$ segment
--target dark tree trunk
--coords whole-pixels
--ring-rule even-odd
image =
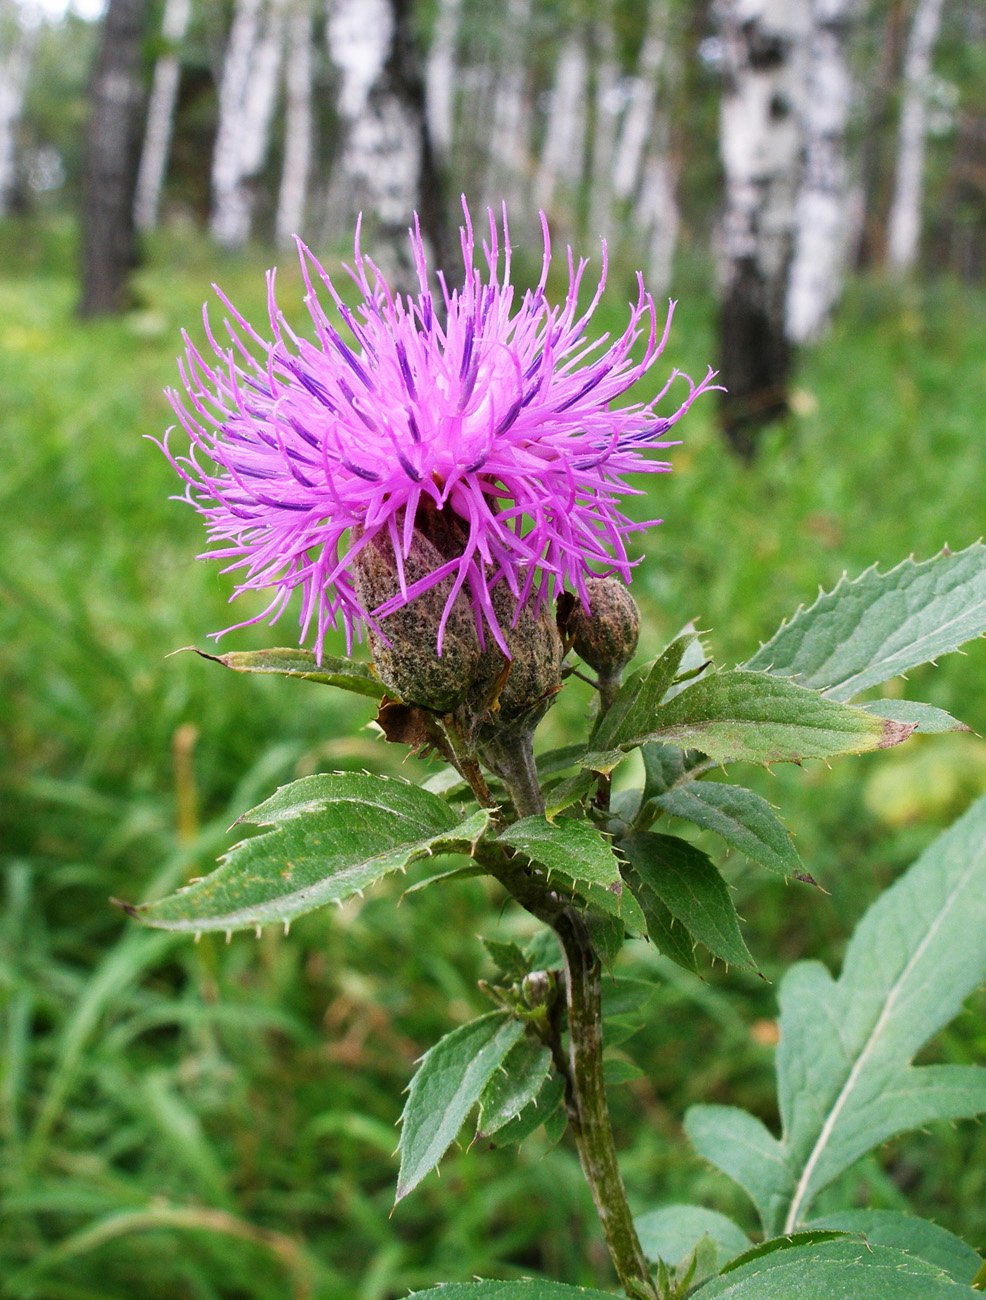
[[[117,312],[125,305],[126,279],[136,260],[133,207],[144,98],[141,64],[141,47],[147,13],[147,0],[110,0],[103,28],[102,41],[90,89],[90,113],[86,139],[82,215],[82,296],[78,312],[84,317]]]
[[[394,38],[386,71],[396,95],[408,107],[420,145],[419,195],[417,209],[425,237],[434,255],[436,267],[446,268],[452,251],[448,227],[447,185],[445,171],[431,133],[426,107],[426,88],[422,58],[414,33],[412,0],[392,0],[395,22]]]
[[[785,334],[785,301],[795,225],[795,208],[801,165],[801,133],[805,44],[810,25],[808,0],[724,0],[721,6],[725,75],[720,114],[720,147],[725,176],[725,202],[720,234],[721,298],[718,359],[723,392],[720,414],[723,431],[734,449],[747,460],[753,455],[759,430],[786,411],[790,353]]]

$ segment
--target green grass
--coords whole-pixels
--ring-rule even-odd
[[[106,900],[145,897],[208,870],[237,816],[283,780],[326,767],[401,770],[402,755],[365,729],[371,707],[308,684],[240,679],[192,656],[165,657],[233,620],[217,568],[193,561],[204,537],[194,512],[168,499],[177,482],[150,441],[169,421],[160,389],[174,380],[179,326],[197,327],[199,306],[213,277],[253,316],[263,312],[262,254],[221,260],[198,239],[165,236],[136,280],[140,306],[125,318],[83,326],[75,320],[71,231],[0,226],[0,429],[2,746],[0,841],[7,890],[0,957],[4,1006],[0,1123],[4,1144],[0,1287],[14,1297],[315,1297],[385,1300],[436,1280],[539,1272],[573,1282],[610,1284],[610,1274],[572,1149],[547,1150],[538,1136],[517,1152],[461,1153],[392,1216],[397,1118],[413,1060],[443,1032],[481,1008],[476,982],[486,971],[476,932],[518,933],[527,922],[480,882],[429,889],[399,904],[400,884],[379,889],[360,906],[309,916],[290,933],[199,944],[135,930]],[[694,616],[722,662],[740,661],[798,604],[849,571],[971,543],[982,530],[982,358],[986,297],[946,284],[904,291],[874,281],[853,285],[833,336],[800,365],[795,417],[768,435],[756,467],[744,470],[721,447],[710,399],[688,417],[674,475],[657,477],[632,509],[663,516],[636,581],[652,653]],[[873,896],[984,786],[986,744],[965,735],[931,738],[880,757],[746,776],[785,813],[810,868],[830,893],[782,887],[736,859],[728,864],[754,953],[771,979],[804,953],[837,963],[850,928]],[[737,1193],[686,1153],[679,1120],[691,1100],[734,1101],[773,1119],[769,1040],[774,988],[715,968],[700,982],[668,969],[640,946],[630,961],[664,980],[662,1015],[631,1046],[647,1077],[616,1092],[613,1105],[631,1197],[640,1209],[669,1200],[704,1199],[754,1226]],[[970,1124],[896,1142],[845,1178],[838,1195],[885,1205],[909,1204],[980,1244],[986,1229],[986,1142]],[[986,732],[985,644],[904,685]],[[705,267],[686,267],[669,362],[699,373],[714,351]],[[980,1060],[986,1050],[981,1001],[937,1040],[940,1060]],[[586,698],[574,682],[545,725],[546,742],[558,742],[585,712]],[[275,630],[251,628],[229,639],[241,648],[294,640],[288,619]],[[301,294],[284,257],[283,298]]]

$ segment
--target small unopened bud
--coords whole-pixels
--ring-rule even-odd
[[[553,1002],[556,989],[556,977],[553,971],[537,970],[531,972],[523,978],[521,986],[523,1001],[528,1008],[535,1009],[548,1006]]]
[[[445,625],[441,655],[437,649],[438,631],[455,576],[451,575],[405,605],[377,621],[388,642],[371,630],[369,638],[375,669],[388,690],[406,703],[444,714],[458,707],[468,696],[477,671],[481,655],[473,611],[466,595],[458,593]],[[357,594],[364,607],[372,611],[400,592],[397,563],[389,538],[382,534],[373,538],[357,556],[352,569]],[[402,562],[407,587],[432,573],[451,557],[416,527],[409,555]]]
[[[588,582],[589,606],[588,610],[574,597],[559,602],[559,619],[563,635],[570,638],[576,653],[588,664],[603,676],[618,674],[634,655],[638,642],[640,622],[638,606],[622,581],[612,577],[600,577]]]

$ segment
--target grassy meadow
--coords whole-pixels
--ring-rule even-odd
[[[195,236],[172,231],[150,246],[129,315],[84,326],[75,319],[74,240],[69,227],[4,224],[0,228],[0,852],[3,867],[0,1294],[49,1300],[389,1299],[436,1281],[529,1274],[610,1287],[612,1278],[573,1147],[535,1135],[516,1151],[461,1150],[392,1214],[397,1119],[413,1061],[446,1030],[484,1008],[475,982],[490,973],[475,934],[529,934],[528,919],[484,882],[461,881],[402,897],[403,878],[377,889],[360,905],[314,913],[292,928],[223,942],[141,931],[107,900],[142,900],[205,872],[236,836],[232,821],[283,782],[320,769],[421,770],[368,729],[372,705],[308,683],[241,678],[177,650],[255,611],[243,601],[230,612],[219,567],[195,562],[205,534],[162,454],[141,435],[160,436],[170,417],[160,390],[175,379],[181,325],[201,339],[200,304],[217,278],[249,317],[264,319],[266,251],[224,260]],[[985,296],[949,283],[902,288],[871,279],[852,285],[832,337],[800,362],[791,418],[767,434],[756,466],[743,469],[722,448],[709,398],[684,421],[673,475],[655,476],[630,509],[666,522],[648,535],[634,590],[645,614],[644,658],[694,617],[722,663],[743,660],[781,619],[843,573],[966,545],[982,534]],[[780,884],[737,857],[726,862],[752,950],[770,983],[708,965],[697,980],[635,943],[621,961],[661,984],[660,1015],[626,1049],[643,1074],[614,1093],[614,1120],[633,1206],[699,1199],[755,1226],[741,1193],[689,1154],[680,1119],[692,1100],[736,1102],[776,1122],[772,1067],[776,978],[805,954],[837,966],[847,936],[869,901],[986,785],[986,741],[966,734],[922,738],[884,755],[751,775],[782,812],[823,892]],[[847,1176],[818,1203],[912,1207],[982,1247],[986,1242],[986,1132],[968,1123],[894,1141]],[[986,642],[899,686],[986,731]],[[707,266],[684,265],[668,362],[699,375],[715,356]],[[986,1057],[986,1000],[981,996],[921,1058],[968,1062]],[[561,743],[586,714],[586,688],[572,680],[544,726],[545,743]],[[291,614],[279,626],[232,633],[228,648],[293,643]],[[600,317],[617,329],[631,280],[614,275]],[[302,297],[289,254],[280,256],[283,303]]]

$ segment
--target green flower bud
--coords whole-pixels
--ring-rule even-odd
[[[388,642],[371,630],[369,638],[375,669],[390,692],[405,703],[440,713],[450,713],[470,695],[482,655],[469,598],[459,592],[445,626],[441,655],[437,651],[437,633],[455,577],[451,576],[377,622]],[[441,512],[432,511],[417,520],[409,555],[404,560],[405,581],[408,586],[435,571],[462,547],[452,519],[442,519]],[[365,608],[372,611],[400,592],[397,564],[388,535],[376,535],[357,556],[352,569],[357,595]]]
[[[561,683],[562,647],[555,620],[546,605],[536,617],[528,605],[523,608],[515,625],[516,599],[505,585],[499,585],[493,593],[494,610],[511,654],[509,662],[497,646],[490,644],[484,656],[473,699],[479,707],[492,704],[494,712],[494,725],[510,724],[523,718],[535,725],[547,710]]]
[[[562,634],[571,640],[572,646],[580,657],[600,674],[608,677],[619,673],[634,655],[638,643],[640,620],[638,607],[623,582],[615,577],[599,577],[588,582],[589,606],[588,611],[576,598],[569,596],[559,600],[559,622]]]

